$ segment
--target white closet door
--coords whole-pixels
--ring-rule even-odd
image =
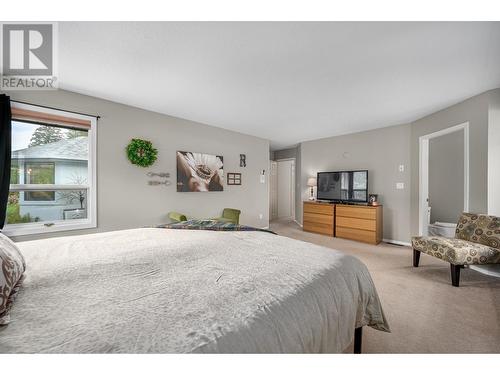
[[[277,203],[278,201],[277,215],[279,219],[292,218],[294,214],[294,206],[293,208],[294,200],[293,193],[294,183],[293,179],[294,175],[294,160],[277,161],[277,196],[278,194]]]

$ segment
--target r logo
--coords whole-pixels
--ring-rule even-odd
[[[5,76],[49,76],[53,75],[53,24],[2,24],[3,28],[2,32],[3,38],[3,62],[3,70],[2,74]]]

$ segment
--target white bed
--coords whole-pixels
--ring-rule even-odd
[[[341,353],[352,342],[355,328],[367,325],[383,331],[389,330],[380,302],[368,270],[358,259],[333,250],[264,232],[225,232],[147,228],[18,243],[27,263],[26,278],[11,311],[11,323],[0,328],[0,353],[285,353]]]

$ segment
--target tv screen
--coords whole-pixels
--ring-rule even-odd
[[[360,171],[319,172],[317,175],[317,199],[338,202],[368,202],[368,170],[362,170]]]

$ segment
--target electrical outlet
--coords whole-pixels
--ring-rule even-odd
[[[399,172],[404,172],[405,167],[404,164],[400,164],[402,165],[399,165]]]
[[[259,219],[262,220],[263,218],[263,214],[259,214]]]
[[[405,188],[404,184],[403,182],[400,182],[396,183],[396,189],[400,189],[401,190]]]

